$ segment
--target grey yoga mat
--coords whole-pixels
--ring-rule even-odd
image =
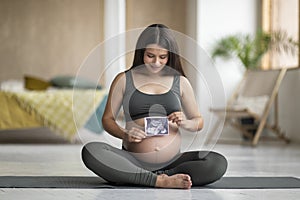
[[[83,188],[81,189],[104,188],[118,189],[125,188],[146,188],[144,187],[124,185],[113,185],[108,183],[101,178],[97,177],[67,176],[0,176],[0,188]],[[300,188],[300,179],[293,177],[223,177],[223,178],[209,185],[203,186],[194,186],[191,188],[206,189],[204,188],[219,189],[269,189]]]

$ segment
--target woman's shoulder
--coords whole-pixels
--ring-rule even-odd
[[[124,85],[126,79],[125,76],[125,72],[124,71],[119,73],[114,77],[112,84],[113,86],[118,85]]]
[[[184,76],[181,75],[179,76],[180,80],[180,87],[182,91],[184,91],[188,89],[192,88],[190,81]]]
[[[125,80],[126,76],[126,74],[128,70],[122,72],[120,72],[115,76],[114,80]]]
[[[126,77],[127,75],[128,77],[128,74],[132,73],[133,70],[131,69],[127,69],[127,70],[120,72],[115,76],[115,79],[125,79]]]
[[[187,79],[189,78],[184,77],[186,76],[180,75],[179,74],[180,83],[185,84],[190,84],[189,80]]]
[[[121,72],[119,72],[115,77],[115,79],[118,79],[126,77],[125,76],[125,71]]]

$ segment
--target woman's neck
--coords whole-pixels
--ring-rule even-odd
[[[161,77],[166,75],[164,70],[163,68],[160,72],[156,73],[153,73],[146,69],[148,68],[144,67],[136,67],[138,68],[134,68],[135,73],[140,74],[146,76],[150,78],[156,79],[157,78],[161,78]]]

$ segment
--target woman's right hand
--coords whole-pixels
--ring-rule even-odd
[[[129,142],[134,142],[138,143],[142,141],[145,137],[146,139],[146,134],[143,130],[133,127],[131,128],[125,132],[125,135],[123,139]]]

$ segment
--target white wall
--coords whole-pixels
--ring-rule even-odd
[[[293,70],[288,70],[286,75],[283,81],[279,91],[279,124],[282,129],[286,134],[291,141],[292,142],[300,142],[299,124],[300,118],[300,104],[299,106],[300,98],[300,87],[299,89],[300,82],[300,69],[291,69]]]

